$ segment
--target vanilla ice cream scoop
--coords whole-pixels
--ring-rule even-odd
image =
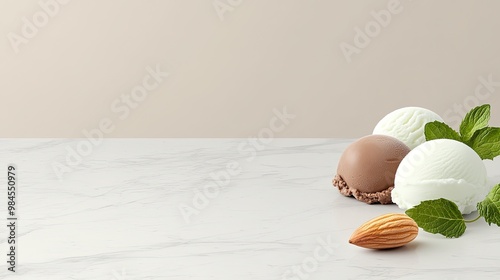
[[[486,168],[483,162],[476,152],[466,145],[458,141],[446,139],[439,139],[426,142],[411,151],[401,162],[396,172],[395,179],[395,186],[391,194],[393,202],[397,204],[401,209],[408,209],[418,205],[423,201],[444,198],[455,202],[462,214],[468,214],[476,210],[476,205],[485,198],[490,189],[487,177]]]
[[[403,142],[411,149],[412,149],[425,142],[424,128],[428,122],[439,121],[443,122],[442,118],[438,115],[430,110],[418,107],[406,107],[393,111],[380,120],[374,129],[373,134],[378,134],[391,136]]]

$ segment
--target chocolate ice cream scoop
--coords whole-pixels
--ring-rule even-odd
[[[400,141],[393,137],[382,135],[369,135],[358,140],[346,148],[339,161],[337,170],[337,174],[333,180],[333,184],[337,187],[342,194],[346,196],[353,196],[358,200],[368,203],[368,204],[377,203],[385,204],[392,203],[391,196],[391,192],[394,187],[394,180],[396,171],[403,158],[410,152],[410,148]]]

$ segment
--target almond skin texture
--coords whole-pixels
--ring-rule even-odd
[[[372,249],[386,249],[400,247],[407,244],[417,237],[419,229],[415,221],[405,214],[392,213],[380,216],[368,221],[355,230],[349,240],[349,243],[362,247]]]

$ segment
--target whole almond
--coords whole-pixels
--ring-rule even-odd
[[[376,249],[386,249],[399,247],[407,244],[416,238],[418,234],[418,227],[415,221],[405,214],[399,214],[394,213],[390,214],[386,214],[375,218],[365,223],[355,230],[349,240],[349,243],[365,248]]]

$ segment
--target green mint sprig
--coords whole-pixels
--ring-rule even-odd
[[[478,211],[480,216],[484,217],[486,222],[490,225],[493,223],[500,227],[500,184],[493,188],[484,200],[477,205]]]
[[[465,116],[460,126],[460,133],[464,141],[470,140],[473,136],[475,132],[484,128],[488,127],[488,123],[490,119],[490,113],[491,107],[488,103],[484,105],[480,106],[474,108],[469,112]]]
[[[423,201],[418,205],[404,212],[415,221],[419,227],[430,233],[440,234],[448,238],[457,238],[464,234],[466,227],[466,223],[476,222],[482,216],[489,225],[494,224],[500,227],[500,183],[491,190],[485,199],[477,204],[479,216],[473,220],[465,220],[455,203],[449,200],[442,198],[434,200]]]
[[[418,225],[426,231],[434,234],[438,233],[450,238],[453,237],[459,237],[465,232],[466,228],[464,219],[456,204],[449,200],[441,198],[436,200],[424,201],[417,206],[406,211],[406,214],[414,220]]]
[[[492,159],[500,155],[500,128],[496,127],[489,127],[490,113],[491,106],[488,103],[474,108],[466,114],[460,125],[460,132],[455,131],[449,126],[442,122],[436,121],[428,123],[425,126],[424,133],[427,141],[438,139],[450,139],[459,141],[469,146],[479,155],[481,159]]]

